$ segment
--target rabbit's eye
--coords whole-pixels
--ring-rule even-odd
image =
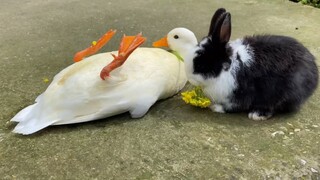
[[[178,39],[180,37],[178,35],[174,35],[174,39]]]

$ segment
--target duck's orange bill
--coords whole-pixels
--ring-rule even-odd
[[[142,33],[140,33],[136,36],[126,36],[124,35],[120,44],[118,52],[118,56],[117,56],[113,54],[112,55],[114,58],[115,59],[101,70],[100,75],[101,79],[105,80],[106,77],[108,77],[111,71],[121,66],[127,59],[133,51],[146,41],[146,37],[142,37]]]
[[[169,47],[167,39],[167,36],[164,37],[159,40],[155,42],[153,42],[153,47]]]
[[[96,42],[94,41],[91,46],[75,54],[74,58],[74,62],[78,62],[82,60],[82,59],[86,57],[94,54],[98,51],[113,37],[116,32],[116,30],[112,30],[112,29],[107,32]]]

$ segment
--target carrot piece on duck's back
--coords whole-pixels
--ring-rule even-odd
[[[76,53],[74,57],[74,62],[78,62],[82,60],[84,58],[88,56],[92,55],[98,51],[113,37],[116,32],[116,30],[112,30],[112,29],[106,33],[97,41],[93,41],[91,46],[83,50]]]

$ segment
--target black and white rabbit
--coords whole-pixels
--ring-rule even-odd
[[[288,112],[297,110],[316,89],[318,82],[318,69],[315,61],[315,57],[300,43],[291,37],[271,35],[265,35],[249,36],[229,42],[231,34],[231,15],[225,9],[219,8],[212,18],[208,36],[199,43],[199,47],[193,60],[193,72],[188,72],[200,76],[203,78],[196,77],[196,81],[203,87],[205,94],[216,103],[211,107],[214,111],[223,112],[230,112],[249,111],[249,118],[256,120],[264,120],[269,118],[276,112]]]
[[[270,118],[274,113],[281,112],[288,112],[297,110],[316,89],[318,82],[318,69],[315,61],[315,57],[300,43],[296,40],[290,37],[273,35],[261,35],[249,36],[229,42],[231,34],[231,15],[224,9],[220,8],[215,13],[212,18],[208,36],[203,39],[198,45],[194,33],[184,28],[177,28],[168,33],[167,37],[169,47],[179,52],[185,60],[186,72],[189,82],[194,85],[203,87],[204,93],[215,103],[210,107],[213,111],[220,112],[248,112],[249,119],[258,120],[264,120]]]

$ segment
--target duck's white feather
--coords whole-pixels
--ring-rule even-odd
[[[30,134],[40,130],[48,126],[53,125],[67,124],[84,122],[108,117],[129,111],[132,117],[137,118],[143,116],[157,100],[167,98],[175,94],[184,87],[186,80],[183,63],[176,58],[176,56],[164,50],[155,48],[138,48],[132,53],[124,64],[119,68],[111,72],[111,76],[104,81],[99,76],[101,69],[114,59],[110,53],[117,54],[117,52],[103,53],[95,55],[73,64],[66,68],[56,75],[46,91],[36,99],[36,103],[27,107],[18,113],[11,121],[16,121],[20,123],[15,127],[14,132],[22,134]]]

